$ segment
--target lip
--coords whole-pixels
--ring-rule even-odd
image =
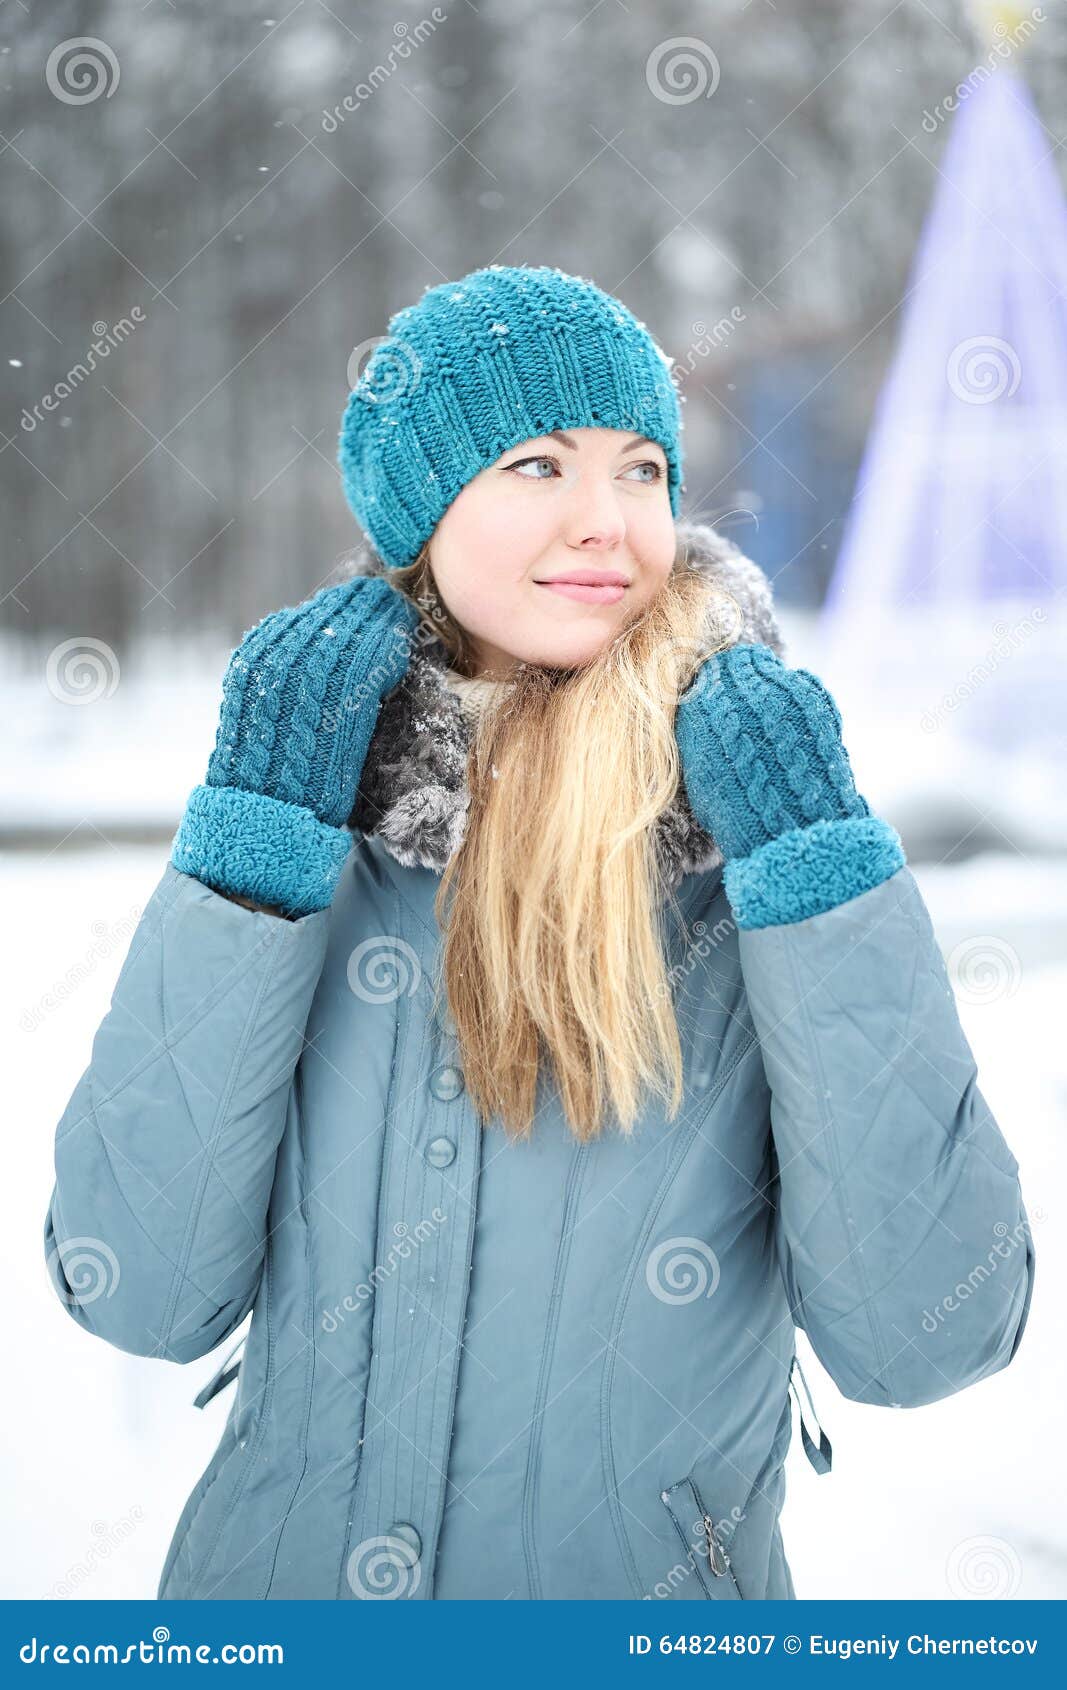
[[[606,605],[618,602],[627,589],[626,583],[609,578],[599,582],[581,582],[562,579],[541,581],[536,584],[576,601],[585,603]]]

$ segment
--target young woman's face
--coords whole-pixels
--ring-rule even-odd
[[[661,446],[623,430],[585,427],[538,436],[508,450],[464,487],[440,521],[430,543],[430,562],[440,598],[471,638],[478,660],[478,673],[504,679],[515,661],[572,669],[587,664],[651,602],[670,574],[677,547],[668,491],[666,454]],[[547,583],[582,574],[605,576],[619,584],[582,589]]]

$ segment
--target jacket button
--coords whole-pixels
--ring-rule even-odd
[[[426,1159],[433,1166],[437,1168],[444,1168],[452,1162],[456,1154],[456,1147],[453,1141],[445,1136],[434,1138],[427,1148],[426,1153]]]
[[[464,1090],[463,1076],[459,1069],[451,1065],[447,1065],[436,1070],[430,1078],[430,1089],[434,1096],[445,1101],[452,1100]]]
[[[407,1522],[394,1523],[390,1528],[387,1535],[402,1542],[409,1547],[412,1553],[412,1564],[419,1559],[421,1552],[421,1541],[420,1534],[414,1526]]]

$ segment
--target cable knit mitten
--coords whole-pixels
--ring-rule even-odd
[[[353,837],[346,827],[383,697],[402,679],[408,667],[412,633],[419,620],[417,609],[382,577],[359,576],[325,589],[298,606],[271,613],[247,633],[232,654],[224,680],[219,726],[204,785],[194,788],[172,847],[173,866],[212,886],[275,907],[294,917],[328,907]]]
[[[724,886],[739,927],[765,927],[804,919],[834,907],[884,881],[906,861],[898,833],[874,814],[856,788],[841,734],[841,714],[823,683],[806,669],[791,669],[765,644],[738,644],[707,659],[677,705],[676,732],[686,789],[694,816],[724,854]]]

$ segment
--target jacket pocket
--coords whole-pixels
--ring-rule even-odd
[[[661,1498],[669,1513],[700,1581],[706,1598],[731,1600],[743,1598],[732,1570],[729,1556],[716,1531],[716,1522],[705,1506],[693,1477],[687,1476],[661,1492]]]

